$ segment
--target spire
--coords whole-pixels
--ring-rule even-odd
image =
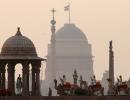
[[[77,84],[78,74],[77,75],[77,70],[75,68],[73,76],[74,82],[74,84]]]
[[[110,48],[109,46],[110,50],[111,52],[113,47],[112,44],[112,39],[110,42]]]
[[[113,47],[112,43],[114,42],[110,41],[109,44],[109,79],[111,82],[110,86],[109,87],[108,94],[111,94],[109,95],[113,94],[113,89],[112,88],[114,84],[114,53],[112,49]]]
[[[109,77],[111,80],[114,85],[114,53],[112,49],[113,48],[112,43],[114,42],[110,41],[109,46],[110,44],[109,49]]]
[[[16,36],[22,36],[20,29],[20,27],[18,27],[17,30]]]
[[[54,26],[56,23],[55,18],[55,14],[56,10],[54,8],[51,10],[53,17],[52,21],[51,19],[51,24]]]
[[[53,15],[53,21],[55,18],[54,19],[55,16],[54,15],[56,11],[53,7],[52,11]]]
[[[56,10],[53,8],[51,11],[53,16],[52,17],[53,19],[51,21],[51,26],[52,24],[51,29],[52,34],[51,39],[52,43],[55,39],[55,30],[56,32],[55,25],[56,23],[55,18],[55,14]]]

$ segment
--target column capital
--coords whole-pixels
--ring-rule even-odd
[[[8,66],[8,72],[13,73],[15,70],[15,65],[17,64],[13,63],[8,63],[7,68]]]
[[[36,73],[40,73],[40,68],[36,68]]]
[[[5,67],[6,63],[1,61],[0,64],[0,72],[4,72],[5,74]]]
[[[34,61],[30,63],[33,65],[31,66],[39,66],[40,68],[41,62],[42,61]]]
[[[23,66],[22,71],[26,73],[30,72],[29,71],[29,66]]]
[[[23,61],[22,66],[23,73],[28,73],[29,71],[29,62],[24,62]]]

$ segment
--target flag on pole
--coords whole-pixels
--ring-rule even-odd
[[[70,25],[70,2],[68,5],[64,7],[64,11],[68,11],[69,23]]]
[[[64,7],[64,11],[69,11],[70,9],[70,5],[68,5]]]

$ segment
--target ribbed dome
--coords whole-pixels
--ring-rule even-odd
[[[32,41],[28,38],[22,35],[20,31],[20,28],[18,28],[18,30],[15,36],[13,36],[6,40],[2,48],[1,55],[4,56],[32,56],[36,57],[37,55],[35,47]]]
[[[84,33],[77,27],[73,24],[65,24],[63,27],[56,32],[56,37],[57,41],[59,39],[65,39],[63,40],[67,39],[68,41],[68,39],[81,40],[86,40],[87,42],[87,39]]]

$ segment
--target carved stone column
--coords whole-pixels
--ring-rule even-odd
[[[15,68],[14,70],[15,66],[15,63],[8,63],[8,89],[10,89],[11,90],[14,95],[15,93]]]
[[[32,96],[39,96],[40,94],[40,72],[41,62],[39,61],[35,62],[33,62],[32,65]]]
[[[22,95],[25,96],[29,96],[29,79],[28,81],[29,77],[29,65],[27,62],[22,64],[23,66],[23,84]]]
[[[2,84],[2,76],[1,69],[1,65],[0,67],[0,89],[2,87],[1,82]]]
[[[32,91],[31,95],[34,96],[35,96],[36,92],[35,88],[36,90],[36,75],[34,66],[33,64],[32,71]]]
[[[29,65],[28,63],[28,68],[27,81],[27,89],[29,94],[30,94],[29,91],[29,77],[30,79],[29,75],[30,77],[29,73],[30,75]]]
[[[40,72],[40,68],[38,67],[37,66],[36,73],[36,95],[39,96],[40,94],[40,74],[39,76]]]
[[[5,89],[5,65],[1,66],[4,68],[2,68],[1,79],[1,88]]]
[[[0,88],[6,89],[5,88],[5,67],[6,63],[2,62],[0,62]]]

